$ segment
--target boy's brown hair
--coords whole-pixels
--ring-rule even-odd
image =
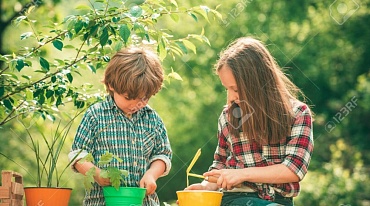
[[[106,86],[107,91],[112,97],[114,92],[109,89],[111,88],[119,94],[127,93],[129,98],[132,99],[142,98],[147,99],[158,92],[161,89],[164,77],[163,71],[160,60],[156,54],[148,49],[140,48],[126,48],[116,53],[111,59],[107,66],[103,82]]]

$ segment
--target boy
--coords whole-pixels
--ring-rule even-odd
[[[113,166],[129,171],[129,175],[126,179],[128,187],[141,187],[146,188],[147,192],[143,205],[150,206],[160,204],[155,191],[157,186],[156,181],[159,177],[167,175],[171,167],[172,152],[165,127],[161,119],[155,111],[147,105],[148,100],[161,89],[163,81],[163,71],[157,55],[147,49],[129,48],[118,52],[111,59],[106,69],[103,82],[109,94],[105,101],[92,105],[85,114],[78,128],[69,157],[71,159],[78,155],[71,167],[77,172],[84,174],[92,167],[96,167],[95,184],[91,191],[86,193],[83,205],[90,206],[105,205],[105,201],[103,196],[102,187],[110,185],[110,181],[100,177],[100,170],[94,163],[78,161],[89,153],[93,154],[95,163],[106,150],[123,159],[122,163],[112,161]]]

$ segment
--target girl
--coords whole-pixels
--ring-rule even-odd
[[[203,175],[207,177],[214,176],[218,177],[217,184],[206,181],[191,185],[185,189],[194,190],[219,190],[220,188],[224,191],[222,205],[244,206],[249,205],[293,205],[293,198],[299,194],[301,181],[307,172],[313,149],[312,119],[309,107],[304,103],[298,100],[299,89],[286,77],[264,45],[256,39],[243,37],[236,40],[223,52],[216,66],[216,72],[227,91],[227,106],[223,109],[218,122],[218,145],[215,152],[213,163],[207,172]],[[233,188],[241,183],[243,187]]]

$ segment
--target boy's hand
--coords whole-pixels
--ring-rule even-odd
[[[86,162],[78,160],[80,161],[76,162],[74,166],[78,172],[83,173],[81,174],[86,175],[87,172],[89,172],[91,168],[95,168],[94,171],[95,171],[94,178],[95,182],[96,182],[101,186],[108,186],[112,184],[108,178],[104,178],[100,177],[100,175],[101,169],[97,167],[92,163],[90,162]]]
[[[147,172],[140,181],[140,187],[142,188],[146,188],[146,195],[150,195],[154,193],[157,187],[156,183],[156,179],[151,174]]]
[[[94,178],[97,183],[101,186],[107,186],[111,185],[110,179],[108,178],[102,178],[100,175],[101,170],[98,168],[96,168],[96,172]]]
[[[156,181],[164,172],[166,168],[166,167],[165,163],[161,160],[158,159],[158,160],[153,161],[150,166],[149,170],[146,171],[139,184],[141,188],[146,188],[146,195],[150,195],[154,193],[157,187]]]

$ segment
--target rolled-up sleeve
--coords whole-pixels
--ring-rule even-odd
[[[303,179],[307,172],[313,150],[314,144],[313,135],[312,120],[311,113],[308,106],[304,105],[299,107],[294,123],[291,130],[291,135],[287,138],[290,138],[286,146],[286,157],[282,163],[285,165],[298,176],[301,181]]]
[[[92,137],[94,137],[96,129],[96,126],[95,121],[92,114],[89,109],[84,115],[78,128],[74,139],[70,153],[68,155],[69,161],[72,161],[71,166],[72,170],[76,172],[78,172],[75,168],[74,166],[77,161],[85,157],[91,149],[93,145]]]
[[[162,121],[159,118],[158,123],[160,124],[158,124],[155,132],[156,134],[154,151],[153,151],[149,161],[151,163],[157,160],[161,160],[165,163],[166,167],[165,172],[161,175],[165,177],[169,173],[172,166],[171,162],[172,158],[172,151],[169,140],[168,138],[166,129]]]

